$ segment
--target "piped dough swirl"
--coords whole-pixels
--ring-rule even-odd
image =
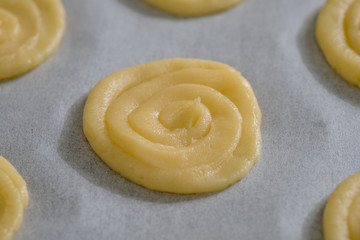
[[[95,152],[113,169],[125,177],[145,187],[160,191],[179,193],[195,193],[216,191],[225,188],[245,176],[259,157],[261,145],[260,127],[261,115],[255,96],[248,82],[234,69],[224,64],[209,61],[190,59],[168,59],[154,62],[118,71],[100,81],[89,94],[84,111],[84,133]]]
[[[316,36],[320,47],[329,63],[342,78],[354,85],[360,87],[360,0],[328,0],[321,10],[317,21]]]
[[[215,13],[226,10],[235,6],[244,0],[143,0],[147,3],[156,7],[162,10],[175,15],[183,17],[192,17],[206,15]]]
[[[351,176],[338,185],[334,192],[331,195],[327,203],[324,213],[323,221],[324,229],[324,236],[325,240],[356,240],[360,239],[360,172]]]
[[[57,48],[62,38],[65,27],[65,12],[60,0],[0,0],[0,80],[15,77],[24,73],[34,68],[51,55]]]
[[[28,194],[26,184],[24,180],[21,176],[11,164],[4,158],[0,155],[0,240],[10,240],[13,236],[20,226],[23,218],[23,213],[27,206],[28,202]]]

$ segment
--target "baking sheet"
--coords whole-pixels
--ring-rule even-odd
[[[360,114],[360,90],[346,83],[328,66],[316,44],[314,33],[317,13],[324,0],[248,0],[229,11],[201,18],[180,19],[159,11],[137,0],[63,0],[67,15],[67,30],[59,50],[43,64],[24,76],[0,83],[0,153],[14,164],[28,184],[30,201],[21,227],[14,240],[63,239],[215,239],[322,239],[321,217],[327,198],[339,182],[359,170]],[[155,60],[174,57],[192,57],[224,62],[238,69],[251,83],[263,114],[262,132],[263,142],[261,159],[244,179],[226,190],[212,194],[183,196],[153,192],[129,182],[110,170],[92,151],[82,132],[82,111],[88,92],[100,79],[117,70]]]

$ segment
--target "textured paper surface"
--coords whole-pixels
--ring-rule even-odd
[[[28,184],[30,201],[21,227],[14,240],[67,239],[195,239],[199,240],[238,239],[254,240],[263,239],[322,239],[321,217],[327,198],[338,183],[360,169],[360,133],[360,90],[347,84],[328,66],[316,44],[314,33],[316,16],[324,0],[248,0],[229,11],[201,18],[181,19],[163,13],[137,0],[63,0],[67,15],[67,31],[57,53],[33,71],[21,77],[0,83],[0,153],[14,164]],[[263,114],[262,134],[263,138],[262,157],[246,178],[224,191],[213,194],[182,196],[153,192],[129,182],[110,170],[92,151],[82,132],[82,111],[88,92],[100,79],[117,70],[155,60],[174,57],[192,57],[224,62],[238,69],[251,83]]]

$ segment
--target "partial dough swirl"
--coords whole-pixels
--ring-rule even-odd
[[[24,180],[16,170],[7,160],[0,156],[0,239],[5,240],[11,239],[20,226],[23,218],[23,213],[28,203],[28,194],[26,184]]]
[[[57,48],[62,38],[65,27],[65,13],[62,4],[60,0],[0,0],[0,80],[18,76],[34,68],[51,55]]]
[[[84,109],[84,133],[95,152],[112,168],[128,179],[148,188],[161,191],[180,193],[194,193],[215,191],[225,188],[245,176],[259,157],[261,145],[260,127],[261,115],[256,99],[249,83],[234,69],[224,64],[202,60],[188,59],[169,59],[150,63],[118,71],[100,81],[90,93]]]
[[[360,172],[351,176],[338,185],[334,192],[331,195],[326,206],[324,213],[324,217],[323,221],[324,227],[324,236],[325,240],[356,240],[360,239]]]
[[[320,12],[317,22],[316,36],[319,44],[328,62],[336,71],[340,75],[347,81],[352,84],[360,87],[360,33],[359,29],[360,23],[360,0],[327,0],[326,4],[323,7]]]
[[[184,17],[191,17],[204,15],[211,14],[222,11],[226,10],[238,4],[244,0],[143,0],[146,2],[162,10],[170,13],[176,15]]]

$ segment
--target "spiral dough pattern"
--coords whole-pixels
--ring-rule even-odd
[[[105,78],[96,85],[89,95],[84,112],[84,132],[95,152],[112,168],[128,179],[148,188],[161,191],[180,193],[194,193],[216,191],[224,188],[242,178],[259,158],[261,145],[260,129],[261,115],[256,99],[249,83],[234,69],[224,64],[202,60],[188,59],[171,59],[158,61],[119,71]]]
[[[360,0],[327,0],[326,4],[323,7],[320,12],[317,22],[316,34],[319,45],[330,65],[335,69],[337,73],[350,83],[359,87],[360,87],[360,5]]]
[[[34,68],[51,55],[57,48],[62,38],[65,27],[65,12],[60,0],[0,0],[0,80],[15,77],[24,73]]]
[[[243,0],[183,0],[144,0],[145,2],[158,8],[162,10],[178,16],[187,17],[192,17],[210,14],[226,10],[240,3]]]
[[[324,217],[323,221],[324,227],[324,236],[325,240],[356,240],[360,239],[360,172],[351,176],[338,185],[334,192],[331,195],[326,206],[324,213]]]
[[[26,184],[24,180],[12,165],[4,158],[0,156],[0,239],[5,240],[10,240],[13,236],[20,226],[23,218],[23,213],[28,203],[28,194]]]

